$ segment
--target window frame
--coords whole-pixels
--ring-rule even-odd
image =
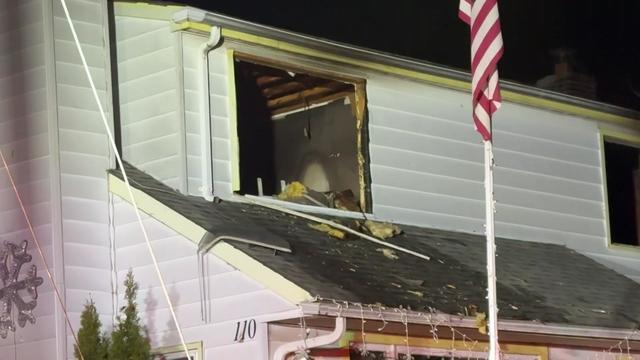
[[[228,90],[230,100],[229,109],[232,161],[232,172],[231,176],[232,190],[235,194],[240,188],[240,162],[239,155],[240,143],[237,131],[238,127],[237,100],[235,87],[236,77],[234,64],[236,60],[244,61],[294,72],[302,72],[319,77],[352,84],[354,88],[354,103],[356,123],[356,138],[358,169],[359,197],[359,204],[363,213],[370,215],[373,211],[371,191],[370,153],[369,148],[369,123],[367,105],[366,78],[355,76],[339,71],[323,69],[316,65],[310,65],[297,55],[294,59],[288,58],[284,60],[276,60],[274,55],[256,55],[251,52],[229,48],[227,52],[227,65],[229,77]]]
[[[152,350],[151,354],[155,357],[162,355],[163,356],[168,356],[167,360],[177,359],[184,356],[184,351],[183,347],[180,343],[179,345],[165,346],[156,348]],[[195,355],[195,360],[204,360],[203,344],[201,340],[200,342],[195,342],[187,343],[187,348],[191,357]]]
[[[605,225],[606,247],[610,249],[619,250],[640,254],[640,245],[633,245],[614,242],[611,231],[611,227],[609,203],[609,196],[605,148],[605,142],[610,142],[636,148],[640,151],[640,135],[634,135],[604,128],[600,128],[599,135],[602,187],[603,194]]]

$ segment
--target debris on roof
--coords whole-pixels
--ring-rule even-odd
[[[299,200],[304,197],[307,193],[307,189],[305,185],[298,181],[294,181],[286,185],[286,186],[281,193],[277,195],[278,199],[286,201],[295,201]]]
[[[310,205],[324,207],[331,207],[331,203],[327,195],[309,188],[299,181],[295,181],[286,185],[284,189],[275,197],[280,200],[297,203],[305,205]]]
[[[384,240],[393,237],[402,233],[402,230],[396,225],[390,223],[384,222],[377,222],[369,220],[366,220],[362,226],[367,232],[376,237]]]
[[[329,200],[333,208],[341,210],[357,212],[361,212],[362,211],[355,197],[355,196],[351,190],[346,190],[344,191],[335,192],[330,192],[328,195]]]
[[[326,224],[325,224],[319,223],[321,224],[308,224],[309,227],[318,231],[323,232],[332,237],[338,239],[343,240],[347,239],[347,234],[343,231],[334,228]]]
[[[487,334],[487,321],[486,314],[483,312],[479,312],[477,313],[476,314],[475,321],[475,325],[477,328],[479,333],[485,335]]]
[[[351,190],[319,192],[309,188],[299,181],[293,181],[285,186],[285,187],[276,197],[280,200],[298,203],[307,205],[311,205],[338,209],[339,210],[355,212],[362,212],[362,211],[355,196]]]
[[[387,258],[393,260],[395,260],[399,259],[394,250],[386,248],[379,248],[375,250],[379,252],[380,252]]]

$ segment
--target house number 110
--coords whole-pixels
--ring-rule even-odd
[[[239,321],[236,324],[236,330],[235,335],[234,342],[243,342],[245,339],[245,335],[250,339],[254,338],[256,334],[256,321],[253,319],[249,320]]]

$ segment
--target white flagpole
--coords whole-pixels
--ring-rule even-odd
[[[485,208],[486,214],[486,245],[488,294],[487,292],[488,306],[488,326],[490,343],[488,360],[499,360],[500,353],[499,349],[498,340],[497,315],[498,311],[497,302],[496,279],[495,250],[495,227],[494,221],[495,205],[493,187],[493,172],[494,162],[492,140],[484,141],[485,187],[485,194],[486,204]]]

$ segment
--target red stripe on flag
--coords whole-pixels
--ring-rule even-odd
[[[472,17],[471,28],[471,36],[473,39],[476,35],[479,29],[485,22],[489,13],[493,10],[493,6],[491,1],[484,2],[480,0],[477,2],[483,2],[481,8],[475,15],[473,10],[470,15]],[[474,7],[472,4],[472,10]]]
[[[501,48],[494,56],[490,61],[484,72],[483,72],[480,80],[476,86],[472,93],[474,99],[477,98],[479,93],[483,93],[488,90],[487,87],[491,74],[496,71],[497,63],[502,55],[503,51]],[[494,97],[491,99],[495,102],[497,98],[501,100],[499,84],[495,86],[497,87],[494,90]]]
[[[470,20],[472,0],[461,0],[459,9],[459,13],[458,15],[461,20],[468,24],[470,24]]]
[[[494,40],[496,38],[501,35],[500,22],[495,22],[491,27],[487,33],[487,35],[483,38],[481,43],[473,57],[472,62],[472,68],[476,68],[479,62],[481,61],[490,45]]]
[[[491,133],[484,125],[476,116],[474,113],[473,117],[477,132],[478,131],[481,135],[484,141],[490,141],[491,139]]]
[[[498,10],[497,0],[460,0],[459,13],[459,18],[470,26],[471,40],[472,103],[473,107],[472,114],[477,130],[485,141],[491,141],[491,118],[501,103],[500,87],[497,81],[497,64],[504,52]]]

